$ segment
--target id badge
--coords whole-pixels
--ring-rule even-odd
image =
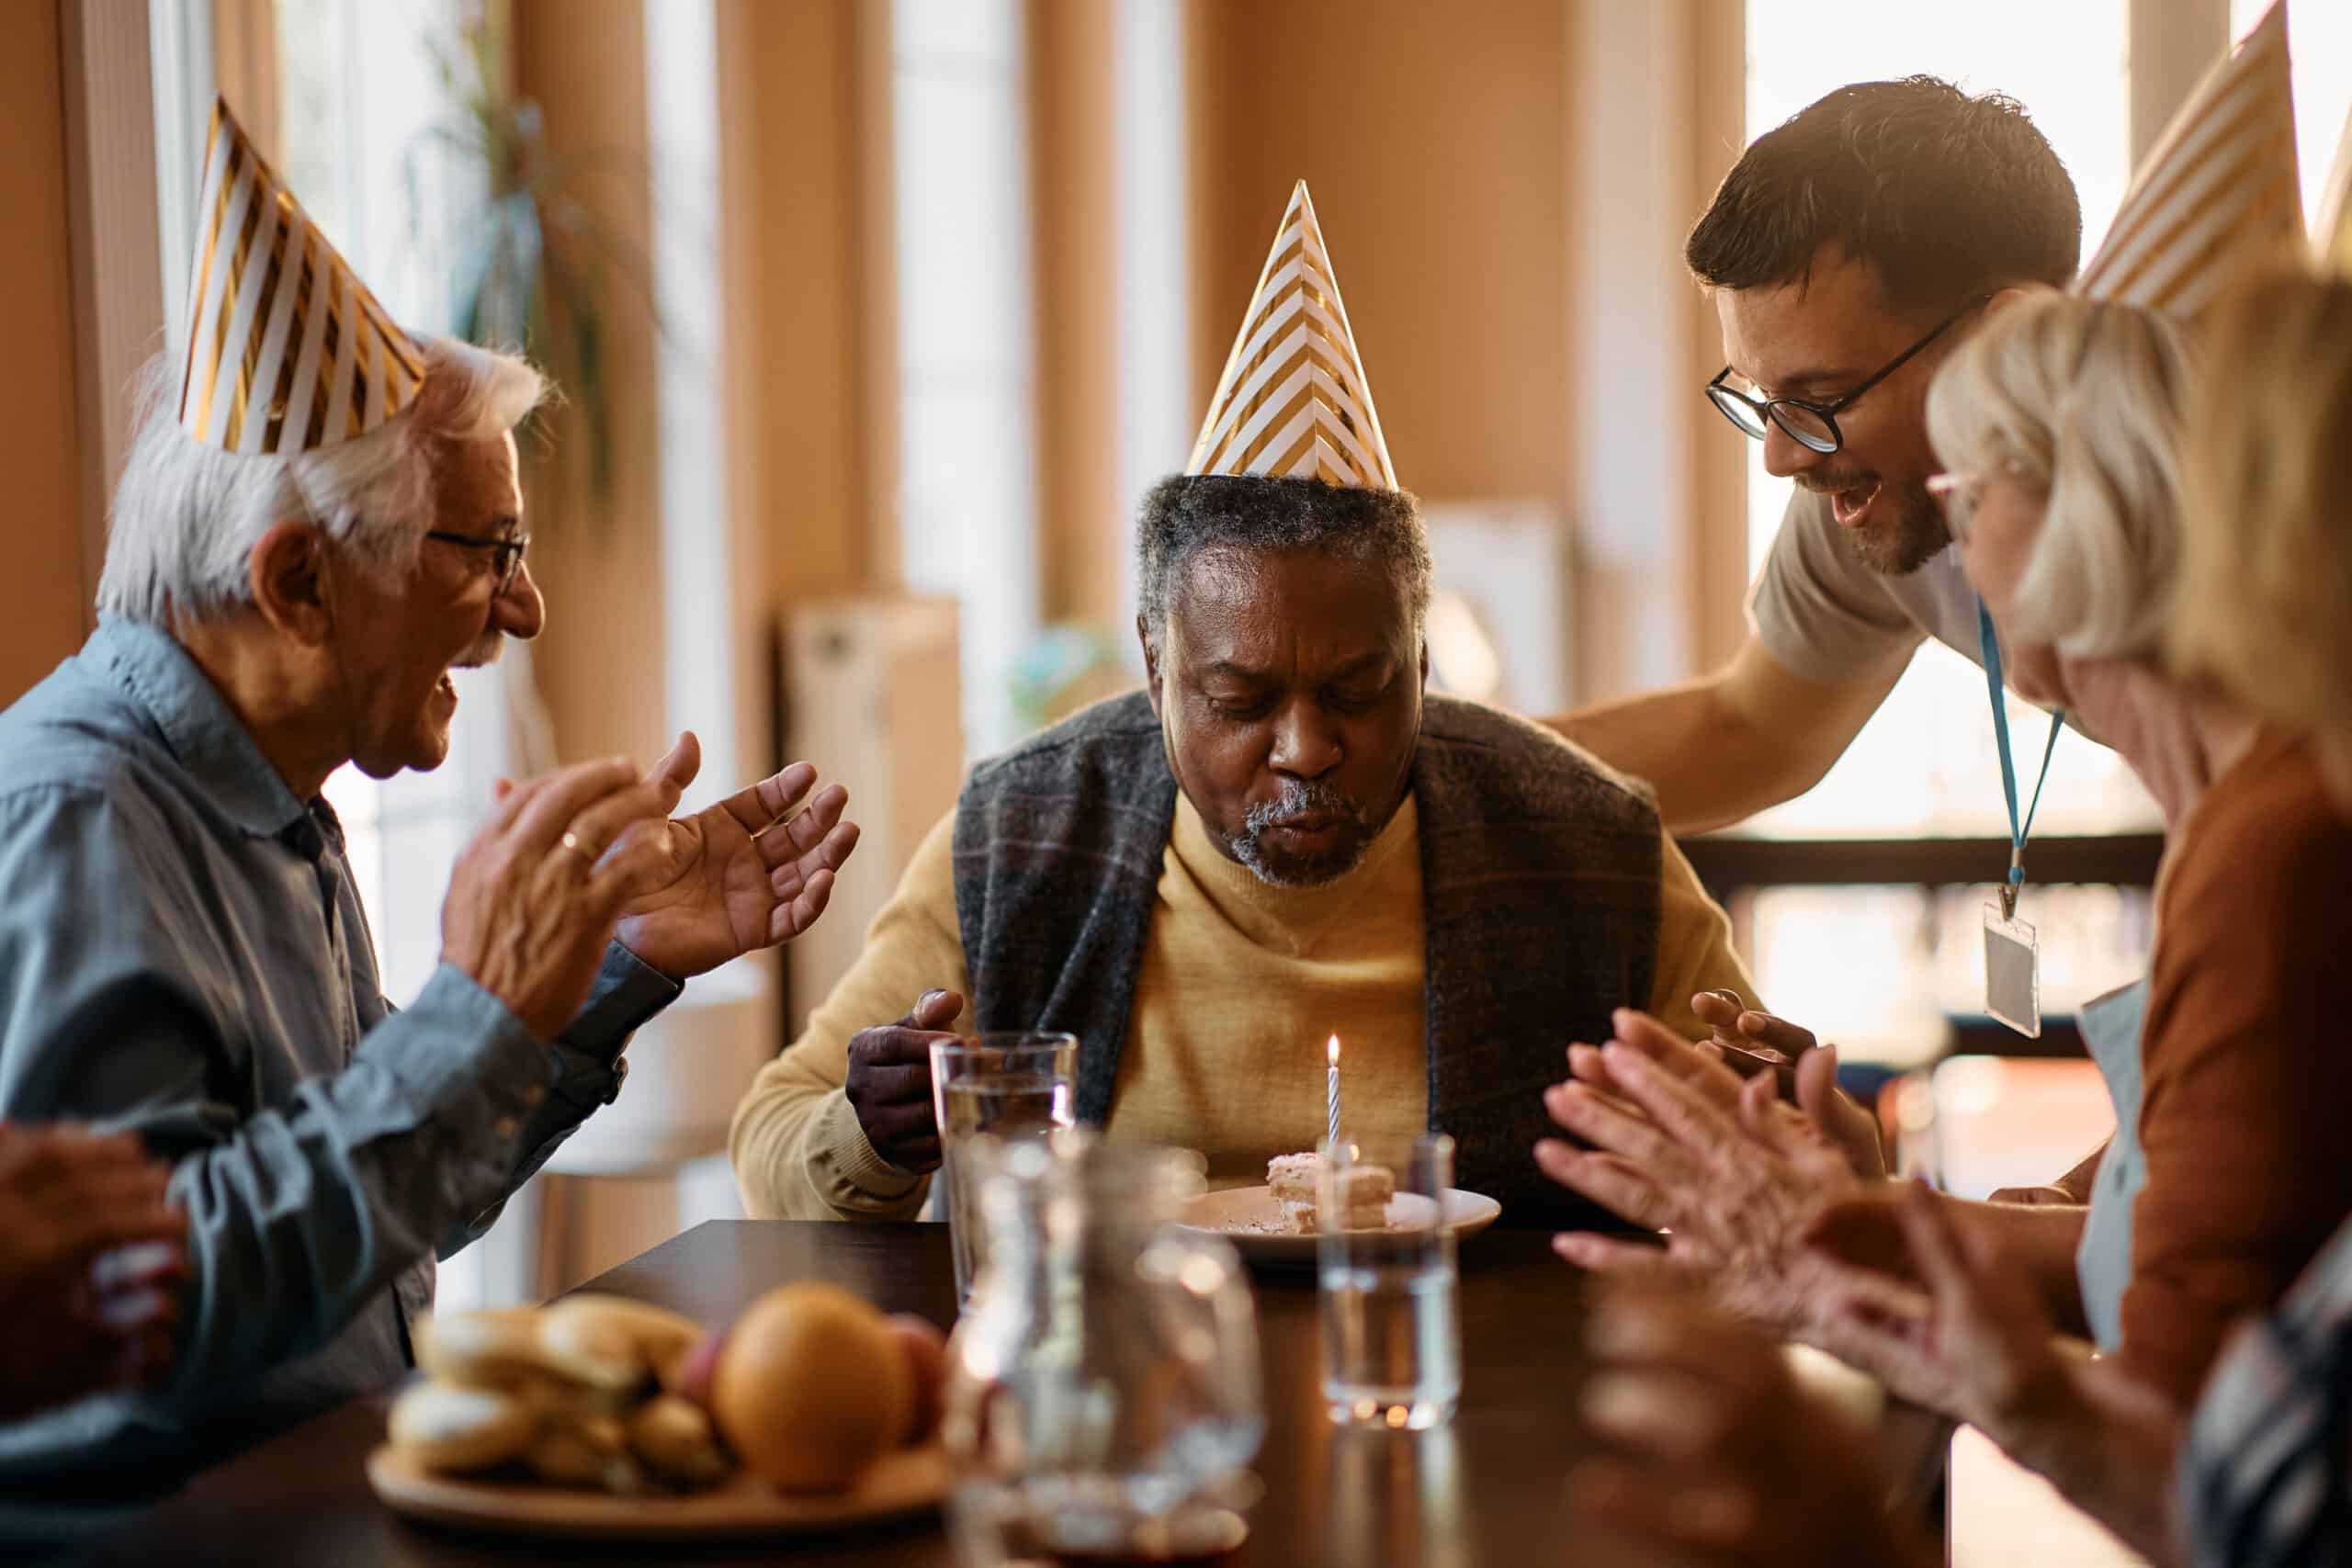
[[[2003,915],[1997,902],[1984,907],[1984,931],[1986,984],[1985,1012],[2028,1038],[2039,1038],[2041,1032],[2038,934],[2032,925]]]

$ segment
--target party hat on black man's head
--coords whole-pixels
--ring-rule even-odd
[[[390,319],[263,158],[222,99],[216,102],[208,139],[187,297],[189,336],[181,355],[180,423],[191,438],[235,454],[280,456],[317,450],[373,431],[408,407],[423,386],[424,358],[417,345]]]
[[[1396,478],[1313,205],[1303,179],[1295,188],[1185,470],[1188,475],[1250,475],[1315,478],[1333,486],[1395,490]]]

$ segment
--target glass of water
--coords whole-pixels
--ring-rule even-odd
[[[1319,1313],[1323,1390],[1330,1419],[1345,1425],[1419,1430],[1450,1421],[1458,1404],[1462,1371],[1455,1243],[1447,1213],[1454,1145],[1450,1136],[1345,1141],[1322,1145],[1317,1200]]]
[[[989,1033],[931,1044],[933,1106],[942,1141],[943,1166],[959,1304],[968,1301],[980,1269],[985,1235],[978,1199],[982,1177],[977,1139],[993,1139],[998,1146],[1035,1138],[1074,1124],[1074,1093],[1079,1042],[1071,1033],[1030,1032]]]

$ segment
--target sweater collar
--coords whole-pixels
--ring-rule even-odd
[[[1312,886],[1295,887],[1272,885],[1223,852],[1188,796],[1179,789],[1170,835],[1170,852],[1223,916],[1261,944],[1301,951],[1324,931],[1356,908],[1368,892],[1385,886],[1400,862],[1418,867],[1418,806],[1409,791],[1357,866],[1333,881]]]

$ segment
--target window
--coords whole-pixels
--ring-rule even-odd
[[[1018,739],[1012,692],[1013,665],[1040,628],[1035,389],[1023,14],[1018,0],[897,0],[893,9],[893,114],[899,396],[899,522],[902,578],[910,592],[959,600],[965,737],[972,755],[988,755]]]
[[[2067,165],[2082,201],[2086,258],[2101,239],[2129,182],[2127,46],[2130,0],[1981,0],[1962,9],[1884,5],[1883,0],[1747,0],[1747,135],[1752,140],[1839,85],[1924,73],[1948,77],[1971,92],[1999,89],[2021,102]],[[1773,889],[1755,896],[1749,957],[1767,1004],[1864,1052],[1901,1055],[1940,1039],[1943,1014],[1976,1011],[1983,996],[1978,891],[1905,888],[1866,890]],[[2007,835],[2007,823],[1983,672],[1968,659],[1932,642],[1922,649],[1893,694],[1818,787],[1753,822],[1749,830],[1794,836]],[[2144,897],[2109,887],[2033,889],[2024,916],[2043,927],[2045,1008],[2063,1012],[2141,972],[2149,938]],[[2161,825],[2155,807],[2117,755],[2070,733],[2060,738],[2036,826],[2037,835],[2142,830]],[[1763,471],[1760,444],[1749,446],[1750,567],[1761,566],[1792,489]],[[2007,706],[2022,794],[2030,790],[2049,720],[2014,698]]]
[[[471,207],[464,166],[433,155],[425,132],[447,114],[433,51],[456,39],[461,1],[277,0],[276,30],[281,121],[280,173],[396,321],[415,331],[446,332],[450,322],[452,260],[461,252],[445,224]],[[457,672],[461,696],[449,763],[433,773],[408,773],[379,783],[346,766],[330,779],[325,793],[346,825],[353,872],[370,916],[385,993],[398,1003],[416,994],[438,960],[440,906],[454,860],[467,840],[497,772],[530,772],[512,761],[506,736],[520,686],[513,668]]]

